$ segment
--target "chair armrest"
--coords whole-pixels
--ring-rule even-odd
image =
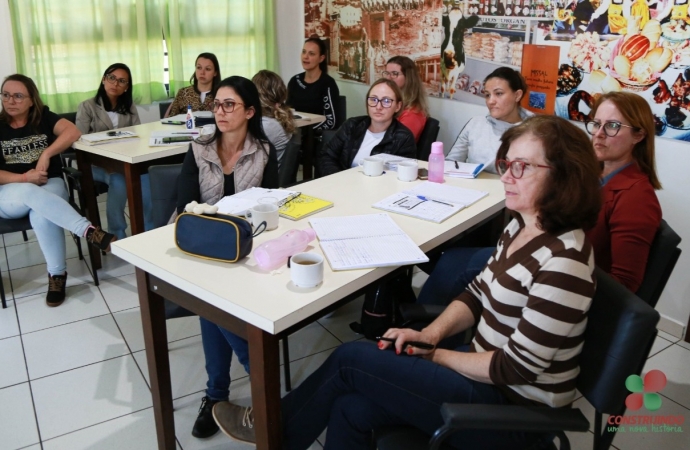
[[[454,404],[444,403],[441,408],[441,414],[447,427],[455,429],[513,430],[533,432],[555,432],[560,430],[586,432],[589,428],[589,422],[579,409],[542,407],[538,406],[468,404]]]
[[[446,306],[438,305],[427,305],[416,303],[404,303],[399,306],[402,319],[404,324],[416,322],[432,323],[446,308]]]
[[[76,180],[80,179],[82,175],[82,172],[75,168],[71,167],[63,167],[62,169],[63,173],[64,173],[69,177]]]

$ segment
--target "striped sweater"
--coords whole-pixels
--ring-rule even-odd
[[[490,366],[490,379],[513,401],[520,404],[543,404],[556,407],[568,406],[575,398],[576,380],[579,373],[578,357],[582,348],[588,310],[595,291],[594,260],[592,249],[582,230],[568,231],[556,236],[545,233],[536,237],[506,258],[506,250],[523,227],[521,219],[514,219],[505,229],[493,255],[484,269],[458,299],[467,305],[474,314],[477,331],[471,346],[471,352],[494,351]]]

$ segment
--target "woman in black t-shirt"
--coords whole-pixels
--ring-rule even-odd
[[[28,216],[46,260],[49,277],[49,285],[46,301],[48,306],[58,306],[64,301],[66,280],[66,254],[64,228],[78,236],[82,236],[102,250],[107,250],[115,237],[93,226],[67,203],[68,194],[63,180],[59,155],[81,136],[75,125],[51,112],[42,102],[35,84],[31,79],[23,75],[16,74],[7,77],[2,85],[2,108],[0,118],[0,219],[16,219]]]
[[[336,116],[339,97],[339,89],[334,79],[327,74],[326,47],[324,42],[316,36],[306,40],[302,52],[301,61],[305,72],[293,76],[288,84],[288,98],[287,103],[298,112],[303,112],[322,115],[326,116],[326,120],[314,126],[315,130],[326,130],[335,129],[344,119]]]

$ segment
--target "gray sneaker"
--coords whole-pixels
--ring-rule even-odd
[[[213,406],[213,416],[216,423],[224,434],[236,440],[247,443],[256,444],[256,440],[252,407],[242,407],[226,401],[217,403]]]

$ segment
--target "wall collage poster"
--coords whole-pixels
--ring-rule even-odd
[[[483,104],[482,79],[497,67],[508,66],[526,73],[523,64],[524,44],[559,47],[556,104],[545,105],[543,109],[574,120],[585,120],[596,97],[604,92],[624,90],[637,93],[648,101],[655,116],[657,135],[667,138],[690,141],[690,14],[687,0],[305,0],[305,38],[315,35],[325,40],[329,49],[329,73],[338,80],[369,84],[381,76],[387,59],[396,55],[406,55],[415,61],[430,96]]]

